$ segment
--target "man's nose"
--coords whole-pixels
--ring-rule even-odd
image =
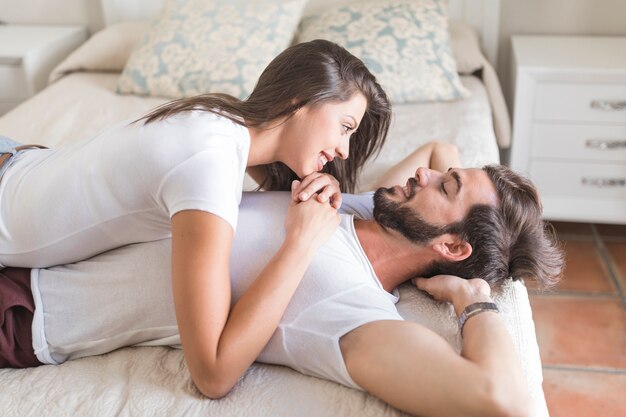
[[[426,187],[431,181],[439,175],[441,175],[441,173],[435,170],[423,167],[418,167],[415,173],[415,178],[417,179],[418,185],[422,188]]]

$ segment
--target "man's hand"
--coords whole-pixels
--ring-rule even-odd
[[[430,278],[414,278],[412,281],[418,289],[425,291],[438,301],[444,301],[451,302],[454,306],[457,315],[460,315],[466,306],[475,302],[491,302],[490,296],[491,290],[489,284],[482,279],[477,278],[471,279],[465,279],[451,275],[438,275]]]

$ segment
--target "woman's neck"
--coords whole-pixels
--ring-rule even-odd
[[[281,137],[283,132],[282,125],[279,124],[274,126],[248,127],[250,138],[250,146],[247,164],[247,167],[259,166],[269,164],[280,160],[279,156]]]

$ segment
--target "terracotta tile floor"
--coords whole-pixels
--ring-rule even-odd
[[[528,285],[544,372],[544,390],[551,417],[594,417],[599,416],[626,417],[626,226],[553,222],[566,253],[566,268],[563,280],[556,288],[547,292],[539,291]]]

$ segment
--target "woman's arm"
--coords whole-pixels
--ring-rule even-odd
[[[425,167],[444,172],[451,167],[460,167],[461,165],[457,146],[450,143],[439,141],[431,141],[420,147],[400,162],[388,170],[377,182],[374,187],[374,190],[383,187],[387,188],[396,185],[406,183],[407,178],[414,177],[417,167]]]
[[[341,338],[341,348],[350,376],[363,388],[390,404],[409,413],[426,417],[433,416],[474,416],[478,417],[501,416],[525,417],[530,415],[530,402],[526,384],[515,348],[501,318],[497,313],[485,312],[469,318],[463,330],[462,354],[458,355],[443,338],[420,324],[400,321],[381,321],[369,323],[354,330]],[[437,299],[447,299],[452,302],[458,315],[471,303],[490,300],[489,286],[483,280],[463,280],[457,277],[440,276],[418,282],[418,287],[427,290]],[[441,294],[453,294],[450,298]]]
[[[339,217],[334,207],[312,200],[302,203],[291,202],[285,225],[287,233],[282,245],[247,291],[230,310],[231,296],[229,262],[233,238],[233,231],[226,221],[210,213],[195,210],[181,211],[172,217],[172,274],[175,311],[185,358],[194,382],[202,393],[211,398],[218,398],[226,395],[263,349],[274,332],[316,249],[327,240],[339,224]]]

